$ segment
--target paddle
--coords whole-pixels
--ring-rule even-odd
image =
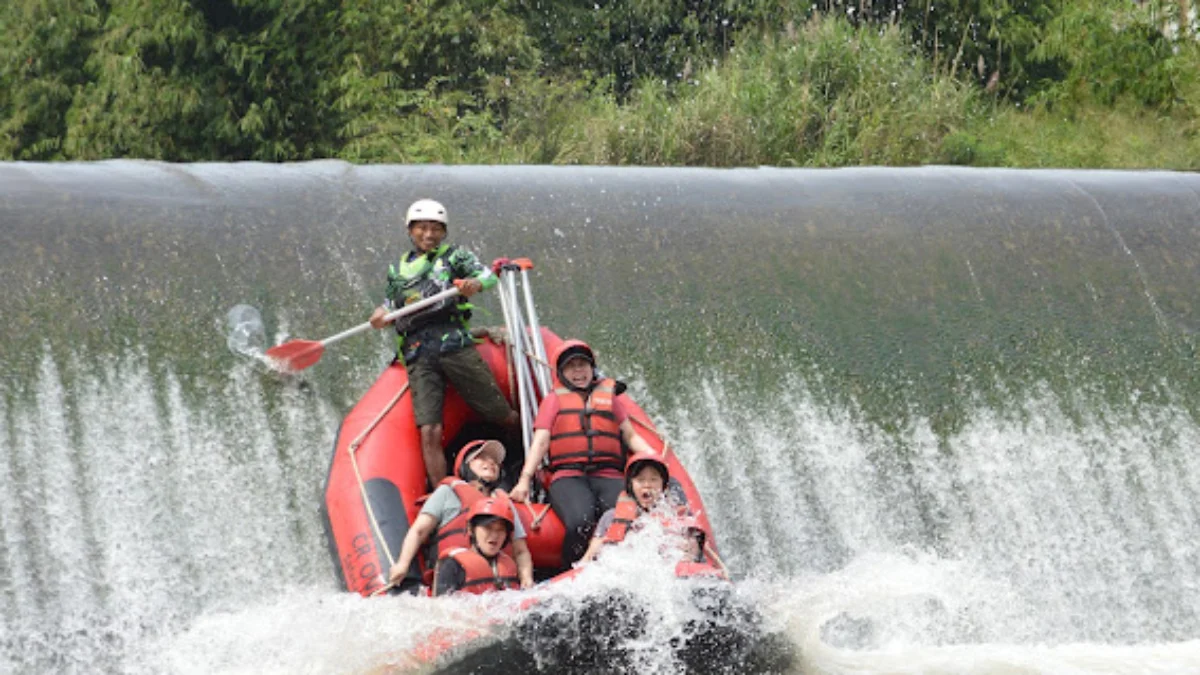
[[[281,370],[296,371],[302,370],[311,366],[320,360],[325,348],[329,345],[372,328],[369,321],[320,341],[296,339],[271,348],[266,352],[266,356],[274,361],[277,368]],[[418,312],[442,301],[459,295],[460,291],[457,287],[448,289],[394,311],[385,315],[384,320],[389,321]]]

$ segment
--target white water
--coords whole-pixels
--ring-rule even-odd
[[[1071,404],[1090,412],[1073,422],[1049,391],[1030,392],[1014,414],[1000,414],[979,403],[963,431],[940,441],[920,418],[900,433],[888,434],[862,421],[856,410],[818,405],[801,380],[755,401],[736,400],[713,378],[693,392],[687,410],[661,410],[642,386],[634,394],[661,425],[698,482],[726,560],[742,580],[739,588],[800,651],[797,671],[826,673],[1200,673],[1199,557],[1196,548],[1200,430],[1185,412],[1172,406]],[[43,358],[40,374],[28,395],[0,397],[0,672],[355,673],[393,662],[437,627],[463,625],[475,608],[469,604],[408,598],[360,599],[336,591],[317,510],[334,431],[342,414],[317,393],[279,384],[248,365],[229,374],[225,383],[200,395],[189,394],[184,373],[156,372],[137,354],[95,367]],[[654,626],[660,639],[679,629],[671,587],[636,557],[613,556],[573,593],[623,585],[662,613]],[[655,641],[628,646],[647,673],[671,667],[670,656]]]

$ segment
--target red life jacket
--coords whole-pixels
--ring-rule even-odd
[[[461,548],[449,551],[448,556],[454,559],[464,570],[465,580],[459,592],[481,594],[496,590],[516,589],[520,587],[517,566],[512,557],[502,552],[490,561],[474,549]]]
[[[616,383],[612,378],[598,381],[589,392],[580,392],[563,387],[556,388],[555,393],[559,397],[560,408],[551,428],[549,452],[549,467],[552,472],[565,469],[580,470],[587,472],[603,468],[610,468],[620,472],[624,472],[625,456],[619,428],[613,412],[613,402]]]
[[[630,531],[638,528],[637,520],[643,512],[636,499],[622,491],[617,500],[614,510],[614,518],[612,523],[604,533],[604,543],[609,544],[620,543]],[[656,515],[664,525],[671,525],[671,515],[657,512]],[[674,506],[675,517],[683,517],[687,512],[686,506]]]
[[[614,510],[614,520],[604,534],[604,542],[608,544],[619,543],[625,538],[631,526],[637,518],[640,512],[640,508],[636,500],[622,490],[617,500]]]
[[[486,497],[481,491],[460,478],[448,477],[439,482],[439,486],[448,485],[452,488],[460,502],[460,509],[454,518],[438,529],[433,538],[432,544],[436,547],[438,560],[443,557],[451,550],[458,548],[465,548],[469,546],[469,538],[467,530],[467,514],[474,503]]]
[[[441,559],[447,556],[450,551],[460,548],[469,548],[468,513],[475,503],[488,497],[480,490],[460,478],[446,477],[438,485],[449,485],[454,491],[461,503],[460,509],[454,518],[437,530],[431,543],[436,547],[436,559]],[[510,555],[512,554],[511,541],[503,550]],[[501,490],[496,490],[492,496],[508,496]]]

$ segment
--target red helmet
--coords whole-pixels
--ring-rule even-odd
[[[471,542],[474,543],[474,529],[478,526],[488,524],[494,520],[499,519],[505,523],[507,530],[507,536],[503,545],[506,546],[510,543],[515,526],[513,519],[513,508],[512,503],[507,496],[502,494],[477,501],[470,509],[468,519],[468,529]]]
[[[656,453],[638,453],[631,456],[627,461],[625,469],[625,476],[626,492],[631,495],[633,491],[631,484],[632,479],[647,465],[653,466],[661,475],[664,489],[666,489],[670,479],[669,469],[663,457]]]
[[[506,455],[506,449],[498,440],[484,439],[468,442],[458,452],[454,468],[454,474],[460,478],[469,482],[477,478],[469,468],[468,464],[475,456],[486,452],[493,454],[498,466],[502,466]]]
[[[587,360],[595,369],[596,361],[594,351],[585,342],[575,339],[571,339],[563,342],[556,350],[553,359],[556,374],[561,383],[566,384],[567,380],[563,377],[562,372],[563,365],[573,357],[581,357]]]

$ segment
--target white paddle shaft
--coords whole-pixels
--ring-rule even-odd
[[[385,315],[384,320],[389,322],[401,317],[413,314],[447,299],[455,297],[460,294],[459,288],[455,287],[440,292],[434,295],[403,307]],[[324,339],[319,342],[324,347],[372,328],[371,321],[365,323]]]

